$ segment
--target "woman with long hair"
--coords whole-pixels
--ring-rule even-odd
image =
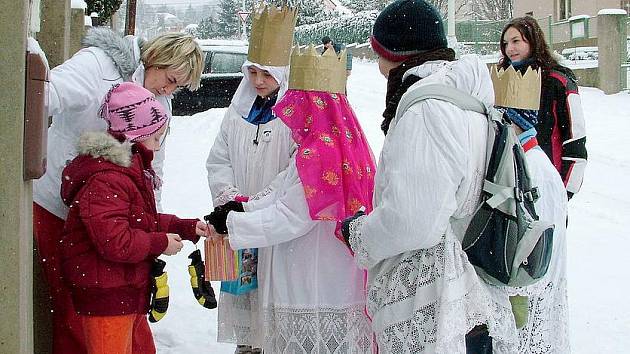
[[[515,69],[525,72],[528,67],[542,70],[542,84],[540,108],[536,127],[539,144],[550,159],[560,174],[567,190],[568,199],[580,190],[587,160],[585,128],[585,123],[575,74],[568,68],[560,64],[558,60],[551,52],[544,35],[536,20],[531,17],[519,17],[511,20],[502,30],[500,48],[502,56],[499,62],[499,67],[505,69],[512,65]]]

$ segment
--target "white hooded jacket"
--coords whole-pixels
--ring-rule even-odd
[[[413,104],[398,120],[392,121],[382,150],[375,179],[374,210],[367,216],[357,219],[351,226],[350,242],[359,264],[367,268],[369,276],[368,305],[380,351],[387,353],[465,353],[465,335],[476,325],[487,324],[496,352],[512,352],[518,339],[507,295],[483,283],[477,276],[452,228],[453,219],[462,219],[472,215],[478,205],[485,168],[487,129],[487,120],[482,114],[463,110],[448,102],[430,99]],[[417,86],[438,83],[455,87],[474,96],[490,107],[494,102],[493,88],[486,66],[476,56],[466,56],[455,62],[433,61],[408,70],[407,75],[416,75],[422,79],[407,91]]]
[[[140,61],[140,47],[137,38],[129,36],[123,39],[109,29],[96,28],[88,32],[83,42],[85,48],[76,53],[73,57],[51,70],[48,91],[49,113],[52,117],[52,124],[48,130],[46,173],[33,183],[33,201],[61,219],[65,219],[68,212],[60,197],[61,173],[66,164],[77,156],[76,146],[80,136],[87,131],[105,131],[107,127],[106,121],[99,117],[98,112],[104,98],[111,87],[124,81],[132,81],[144,85],[144,67]],[[164,145],[156,154],[152,165],[158,176],[162,177],[162,167],[165,154]],[[158,101],[171,113],[171,96],[157,96]],[[159,208],[160,192],[156,191],[156,200]]]

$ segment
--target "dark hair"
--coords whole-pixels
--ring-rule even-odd
[[[324,44],[324,45],[329,43],[332,42],[331,38],[328,36],[323,36],[321,42],[322,40],[322,44]]]
[[[499,67],[504,69],[510,66],[510,61],[505,52],[507,44],[504,40],[504,36],[507,30],[512,27],[519,31],[525,40],[529,43],[531,52],[530,57],[533,61],[532,66],[535,69],[541,68],[547,70],[557,67],[559,64],[552,54],[546,42],[544,34],[536,20],[531,16],[514,18],[506,24],[501,34],[500,43],[501,58],[499,61]]]

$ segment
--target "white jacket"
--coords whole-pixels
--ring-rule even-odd
[[[244,204],[245,213],[232,212],[228,214],[227,223],[230,244],[233,249],[252,248],[257,247],[265,255],[259,258],[258,275],[259,279],[258,300],[265,332],[263,350],[270,353],[372,354],[372,332],[365,310],[364,272],[357,267],[349,250],[335,235],[335,222],[312,220],[294,158],[286,171],[279,176],[270,188],[270,193],[258,200],[254,200]]]
[[[134,38],[124,39],[105,29],[93,29],[83,41],[94,45],[78,51],[73,57],[51,70],[49,81],[49,113],[52,117],[52,124],[48,130],[46,174],[34,182],[33,201],[60,218],[65,219],[68,211],[60,196],[61,174],[66,164],[77,156],[76,145],[81,135],[89,131],[104,131],[108,128],[106,122],[98,116],[100,106],[106,94],[113,85],[126,81],[133,81],[143,86],[144,80],[144,66],[139,62],[140,51],[138,43]],[[165,146],[154,157],[153,168],[161,178]],[[171,111],[171,97],[157,96],[158,101]],[[156,201],[159,207],[160,193],[156,190]],[[107,52],[100,48],[108,48]]]
[[[436,100],[424,100],[413,105],[397,120],[392,121],[381,154],[375,179],[374,211],[352,224],[350,240],[357,261],[369,271],[368,308],[381,353],[465,353],[465,335],[476,325],[487,324],[497,352],[516,345],[517,338],[510,305],[506,294],[489,287],[478,278],[451,226],[451,221],[472,215],[478,203],[485,169],[487,121],[481,114],[462,110],[453,104]],[[405,73],[422,78],[412,87],[435,83],[453,86],[474,96],[490,107],[494,101],[493,89],[487,68],[477,57],[467,56],[455,62],[428,62]]]
[[[533,185],[538,187],[540,197],[535,204],[536,211],[540,219],[553,222],[554,226],[552,259],[546,275],[538,282],[528,287],[513,289],[507,289],[510,295],[521,295],[528,296],[529,303],[528,310],[528,323],[519,331],[520,341],[518,353],[570,353],[567,293],[566,255],[567,251],[566,234],[567,210],[567,199],[565,187],[557,171],[541,148],[535,147],[526,152],[528,168]]]

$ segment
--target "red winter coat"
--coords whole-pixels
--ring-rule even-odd
[[[88,133],[81,137],[78,148],[79,154],[62,172],[61,197],[70,209],[64,228],[61,247],[63,280],[71,287],[74,305],[78,313],[92,315],[114,315],[134,313],[146,313],[149,307],[151,282],[150,271],[154,259],[164,251],[168,244],[166,233],[178,233],[182,238],[197,242],[199,238],[195,233],[196,219],[180,219],[173,215],[157,213],[150,168],[153,153],[138,145],[122,144],[106,133]]]

